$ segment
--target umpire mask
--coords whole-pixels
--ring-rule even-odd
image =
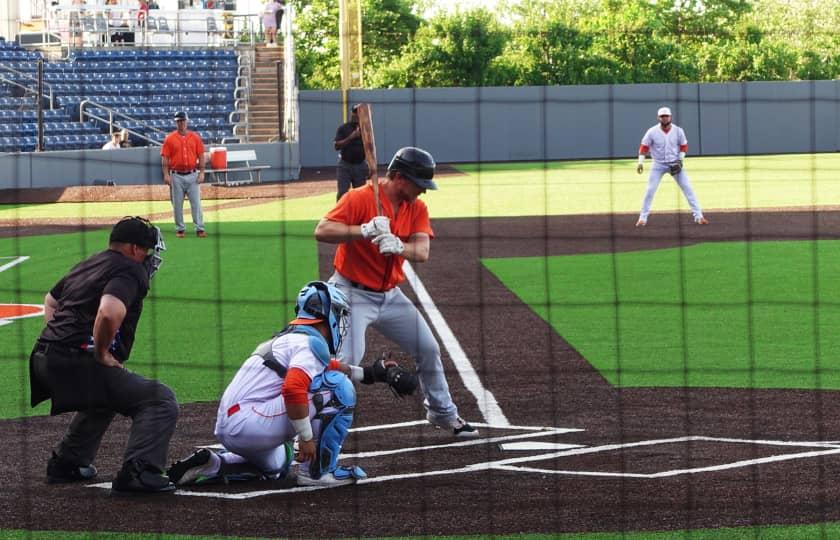
[[[161,255],[161,252],[166,250],[165,242],[159,228],[155,226],[152,226],[156,238],[152,253],[148,255],[144,261],[144,265],[149,275],[150,281],[155,274],[156,274],[163,262]]]

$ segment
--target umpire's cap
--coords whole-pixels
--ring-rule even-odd
[[[158,236],[156,228],[147,220],[138,216],[126,216],[116,223],[112,229],[110,236],[110,242],[119,242],[135,244],[147,249],[155,247],[158,241]]]
[[[434,190],[438,189],[436,183],[432,180],[436,165],[435,161],[429,152],[415,147],[403,147],[396,152],[391,161],[388,167],[388,172],[396,171],[405,177],[411,180],[421,188]]]

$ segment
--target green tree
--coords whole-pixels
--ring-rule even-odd
[[[337,89],[341,86],[340,72],[338,22],[339,14],[338,3],[333,0],[290,0],[296,9],[295,31],[296,47],[296,60],[300,88],[305,89]],[[413,0],[362,0],[363,56],[366,81],[384,64],[389,63],[412,38],[422,20],[414,12],[415,8]]]
[[[400,56],[375,75],[372,84],[382,87],[463,86],[483,86],[498,78],[492,72],[494,61],[503,49],[509,33],[487,9],[479,8],[472,10],[438,14],[418,29],[412,41],[403,50]]]

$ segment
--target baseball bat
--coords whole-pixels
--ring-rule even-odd
[[[379,189],[377,169],[377,162],[375,141],[372,117],[372,109],[370,105],[366,103],[361,103],[356,110],[358,116],[361,135],[365,154],[365,158],[369,168],[373,188],[377,211],[377,215],[383,215],[382,206],[379,195]]]

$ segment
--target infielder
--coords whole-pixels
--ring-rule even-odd
[[[368,326],[372,326],[415,358],[420,384],[424,394],[427,420],[434,425],[449,430],[457,437],[478,436],[478,431],[460,417],[451,397],[441,361],[440,347],[428,325],[413,304],[397,286],[405,279],[403,261],[424,262],[430,257],[430,239],[434,237],[426,204],[417,197],[428,189],[437,189],[433,177],[436,164],[429,152],[413,147],[405,147],[397,151],[389,164],[387,177],[379,183],[379,196],[385,216],[378,216],[373,186],[369,184],[348,191],[316,227],[315,234],[317,240],[338,245],[334,260],[335,272],[329,281],[348,295],[353,311],[347,345],[338,356],[342,361],[359,366],[365,353],[365,336]]]
[[[639,150],[638,163],[636,169],[638,174],[642,174],[644,167],[645,155],[649,152],[654,161],[649,174],[647,190],[643,200],[640,215],[635,227],[643,227],[647,225],[653,199],[660,183],[662,177],[666,172],[671,174],[681,189],[692,211],[695,223],[702,225],[708,224],[707,220],[703,215],[700,205],[693,190],[688,177],[683,168],[684,161],[688,146],[684,130],[671,122],[671,110],[667,107],[661,107],[657,114],[659,120],[658,124],[648,129],[642,139]]]
[[[353,483],[367,475],[360,467],[341,467],[337,465],[338,456],[352,422],[357,397],[351,380],[366,383],[389,382],[397,393],[411,393],[415,384],[409,374],[391,362],[379,361],[365,368],[340,363],[332,358],[341,348],[350,312],[348,300],[336,287],[320,281],[312,281],[301,289],[295,307],[296,318],[282,331],[259,345],[242,366],[225,391],[219,404],[214,434],[226,450],[218,453],[203,449],[172,465],[168,471],[169,478],[177,485],[202,484],[261,476],[268,479],[285,479],[293,459],[293,440],[298,439],[300,465],[296,480],[299,485],[335,486]],[[233,474],[234,466],[246,464],[256,467],[258,475]]]

